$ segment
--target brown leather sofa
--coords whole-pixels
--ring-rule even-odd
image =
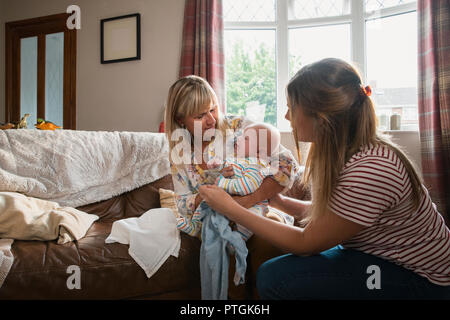
[[[70,243],[59,245],[54,241],[14,241],[12,248],[14,263],[0,290],[0,299],[201,299],[199,261],[200,241],[181,232],[181,247],[178,258],[171,256],[152,277],[147,278],[144,272],[128,254],[128,246],[119,243],[105,244],[105,240],[110,233],[112,224],[115,220],[139,216],[151,208],[160,207],[158,188],[173,189],[171,176],[168,175],[156,181],[111,199],[77,208],[100,217],[91,227],[84,238]],[[260,264],[270,258],[283,253],[254,235],[248,242],[249,251],[246,283],[236,287],[230,280],[229,299],[252,299],[258,297],[255,286],[256,271]],[[68,266],[78,266],[80,273],[80,288],[69,289],[68,282],[73,272]],[[300,199],[305,198],[303,190],[297,181],[287,194]],[[234,268],[230,267],[230,276],[234,273]],[[230,260],[230,266],[234,265],[234,260]]]

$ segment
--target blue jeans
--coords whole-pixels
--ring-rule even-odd
[[[261,299],[280,299],[284,300],[303,299],[354,299],[358,300],[377,299],[450,299],[450,286],[443,286],[435,285],[425,278],[405,268],[383,259],[353,249],[344,249],[341,245],[315,255],[304,257],[289,254],[277,257],[267,261],[259,267],[257,274],[257,289]]]

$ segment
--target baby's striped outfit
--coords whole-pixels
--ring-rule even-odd
[[[242,196],[250,194],[256,191],[260,186],[265,178],[269,173],[269,165],[255,158],[246,158],[240,159],[227,160],[225,166],[233,166],[234,176],[233,178],[226,178],[220,174],[217,185],[232,195],[238,195]],[[192,236],[197,236],[201,230],[200,212],[199,212],[200,205],[190,220],[184,219],[179,219],[177,227],[180,230],[187,233]],[[252,207],[248,209],[261,216],[265,216],[268,211],[268,200],[264,200],[256,204]],[[241,234],[244,240],[246,241],[251,237],[252,232],[246,228],[238,224],[236,224],[237,231]]]

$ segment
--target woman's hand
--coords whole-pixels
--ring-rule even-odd
[[[201,196],[211,208],[224,215],[228,215],[236,206],[240,206],[233,199],[229,194],[222,189],[214,185],[203,185],[199,187],[199,192]]]

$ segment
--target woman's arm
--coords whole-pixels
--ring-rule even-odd
[[[329,211],[324,213],[322,217],[312,221],[304,228],[297,227],[279,223],[273,220],[258,215],[249,210],[244,208],[234,201],[227,193],[216,186],[202,186],[199,190],[206,202],[215,210],[223,214],[237,223],[242,225],[250,230],[255,234],[265,239],[286,252],[288,252],[299,255],[309,255],[319,253],[345,241],[351,238],[366,227],[340,217]]]
[[[171,164],[171,171],[172,179],[177,207],[179,212],[182,216],[189,217],[192,215],[202,200],[201,195],[197,191],[192,189],[192,185],[189,181],[189,179],[184,169]]]
[[[249,195],[240,197],[238,196],[233,197],[236,201],[244,207],[249,208],[261,201],[272,198],[285,189],[291,188],[299,172],[299,167],[297,162],[290,152],[287,149],[280,145],[281,152],[278,155],[273,157],[271,165],[276,165],[277,169],[275,173],[265,178],[260,187],[253,193]]]
[[[249,208],[253,206],[257,203],[271,198],[275,195],[283,190],[283,187],[271,177],[266,177],[260,186],[255,192],[245,196],[233,196],[233,199],[239,203],[239,204],[245,208]]]
[[[303,201],[279,194],[276,195],[269,199],[269,205],[286,213],[294,217],[299,220],[303,219],[306,211],[311,205],[311,201]]]

